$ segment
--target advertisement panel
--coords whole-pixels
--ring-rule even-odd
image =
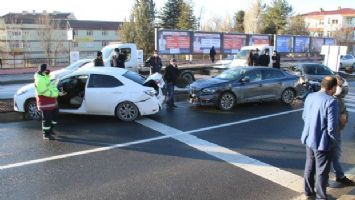
[[[294,39],[294,52],[297,53],[304,53],[309,52],[310,41],[310,37],[306,36],[295,36]]]
[[[238,53],[243,46],[246,46],[247,37],[246,35],[238,34],[223,34],[223,53],[228,54],[234,54]]]
[[[277,35],[276,38],[276,50],[281,53],[287,53],[292,52],[293,48],[293,37],[288,35]]]
[[[324,38],[319,38],[311,37],[311,44],[310,51],[313,52],[321,52],[322,45],[324,45]]]
[[[325,38],[324,45],[328,45],[333,46],[331,45],[336,45],[335,39],[333,38]]]
[[[191,32],[185,31],[176,31],[160,30],[162,31],[158,31],[158,50],[159,54],[191,54]]]
[[[249,37],[249,41],[248,45],[250,46],[257,45],[270,45],[270,36],[268,35],[250,35]]]
[[[219,33],[213,33],[199,32],[195,32],[193,38],[193,53],[201,53],[208,54],[213,45],[217,54],[221,52],[221,34]]]

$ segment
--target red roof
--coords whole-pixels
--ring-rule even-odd
[[[303,14],[302,16],[309,16],[330,15],[354,15],[355,17],[355,9],[349,8],[344,8],[340,9],[327,11],[317,11]]]

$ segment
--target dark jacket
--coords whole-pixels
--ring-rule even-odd
[[[104,63],[102,58],[96,58],[94,61],[94,66],[104,66]]]
[[[253,56],[252,61],[253,59],[253,66],[259,66],[259,56],[256,52]]]
[[[122,53],[120,53],[118,54],[117,63],[117,67],[124,68],[125,68],[126,55]]]
[[[146,64],[150,66],[152,70],[152,73],[156,73],[156,72],[160,73],[161,71],[162,63],[160,57],[150,56],[152,57],[150,57],[146,60]]]
[[[177,66],[174,67],[172,64],[170,64],[166,67],[164,75],[164,79],[165,79],[167,83],[171,83],[175,84],[178,77],[178,73],[179,73]]]
[[[272,56],[273,66],[275,68],[280,68],[280,57],[277,53],[276,56]]]
[[[216,52],[214,48],[211,48],[210,51],[210,57],[214,57],[216,54]]]
[[[270,59],[269,55],[265,54],[263,54],[259,56],[259,60],[258,64],[261,66],[268,66],[270,62]]]

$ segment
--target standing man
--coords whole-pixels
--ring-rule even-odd
[[[327,199],[326,188],[328,183],[332,151],[332,147],[336,142],[339,136],[337,131],[338,127],[338,107],[336,99],[333,96],[336,91],[337,81],[335,77],[327,76],[321,81],[321,90],[317,92],[309,94],[305,100],[304,109],[302,117],[304,121],[304,127],[301,139],[302,143],[306,145],[306,161],[304,174],[305,186],[305,194],[307,199],[311,199],[316,195],[316,199]]]
[[[259,65],[262,66],[267,66],[265,67],[269,66],[270,60],[269,54],[269,50],[267,49],[265,49],[262,55],[259,56]]]
[[[252,61],[253,59],[253,66],[259,66],[259,50],[257,47],[254,53]]]
[[[102,56],[102,52],[100,51],[97,52],[97,57],[94,61],[94,66],[96,67],[100,66],[104,66],[104,64]]]
[[[146,61],[146,65],[148,65],[151,69],[151,74],[153,74],[157,72],[159,73],[161,72],[162,64],[160,57],[158,55],[158,51],[156,50],[154,50],[153,55],[149,57]]]
[[[65,95],[66,93],[62,91],[60,93],[58,90],[50,81],[50,70],[47,69],[47,64],[41,64],[39,67],[39,71],[35,74],[34,78],[35,80],[36,98],[38,110],[42,111],[42,127],[43,139],[48,140],[54,140],[53,133],[53,128],[57,123],[56,119],[57,119],[58,110],[57,103],[57,99],[58,95]]]
[[[116,65],[120,68],[125,68],[126,55],[125,51],[124,53],[122,49],[121,49],[118,54],[118,59],[117,57],[118,61],[118,65]]]
[[[0,58],[0,68],[2,68],[2,58]]]
[[[272,60],[272,64],[273,68],[277,68],[280,69],[280,56],[276,50],[273,51]]]
[[[354,182],[345,176],[344,172],[340,163],[341,151],[341,132],[345,127],[348,121],[348,114],[344,100],[345,94],[343,93],[342,86],[344,82],[342,78],[338,75],[336,76],[337,82],[337,87],[334,96],[337,100],[339,112],[339,128],[338,126],[339,137],[337,143],[333,148],[332,165],[335,172],[336,178],[336,182],[341,183],[345,185],[353,186]]]
[[[215,60],[215,58],[216,52],[214,46],[212,46],[211,50],[210,48],[210,52],[209,55],[210,53],[210,58],[213,64]]]
[[[172,109],[177,107],[174,103],[174,86],[175,86],[178,75],[178,68],[177,64],[176,59],[172,59],[171,58],[170,63],[166,68],[165,71],[164,78],[167,83],[167,89],[168,97],[167,104],[168,108]]]

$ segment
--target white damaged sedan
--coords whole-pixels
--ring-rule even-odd
[[[115,116],[124,121],[133,121],[140,116],[155,114],[162,108],[162,104],[165,98],[162,92],[162,87],[164,86],[164,82],[160,74],[154,74],[146,79],[142,76],[134,72],[119,68],[103,67],[95,67],[91,68],[82,68],[68,75],[61,78],[57,81],[57,88],[63,88],[68,94],[57,98],[60,112],[65,113],[78,114],[101,115]],[[28,118],[33,119],[40,119],[40,114],[37,110],[34,92],[34,84],[28,84],[18,90],[14,97],[14,110],[20,112],[25,112]]]

